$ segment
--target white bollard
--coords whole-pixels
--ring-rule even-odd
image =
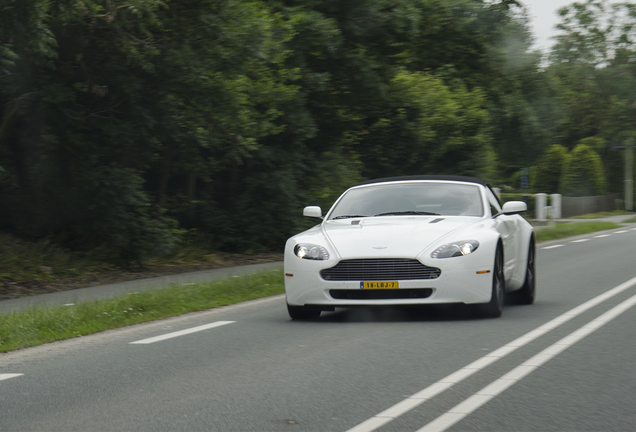
[[[552,194],[551,197],[551,205],[554,219],[561,219],[562,217],[562,195],[560,194]]]
[[[550,227],[555,227],[556,224],[554,218],[553,214],[554,208],[553,206],[547,206],[545,207],[547,222],[547,226]]]
[[[546,208],[546,199],[547,195],[544,193],[536,193],[535,197],[536,219],[540,221],[547,221]]]

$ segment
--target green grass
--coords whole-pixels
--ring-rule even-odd
[[[543,241],[578,235],[593,232],[617,228],[620,228],[620,225],[610,222],[577,222],[575,223],[557,223],[555,227],[542,228],[535,231],[537,241]]]
[[[129,294],[109,299],[78,303],[71,306],[49,307],[36,307],[26,310],[0,315],[0,352],[4,352],[94,333],[106,330],[213,308],[283,293],[284,289],[283,275],[281,270],[256,273],[251,275],[191,285],[181,286],[173,285],[163,289],[152,290]]]
[[[609,216],[624,215],[632,214],[633,213],[628,211],[622,210],[617,210],[608,212],[603,212],[588,214],[584,215],[574,216],[571,218],[580,219],[589,219],[600,218]]]
[[[636,216],[634,217],[629,219],[623,222],[624,223],[636,223]]]

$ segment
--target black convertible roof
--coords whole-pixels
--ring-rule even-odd
[[[455,181],[480,184],[489,188],[490,188],[489,184],[483,180],[475,177],[446,175],[414,175],[408,176],[389,177],[383,178],[364,181],[355,186],[379,183],[399,181],[426,180]]]

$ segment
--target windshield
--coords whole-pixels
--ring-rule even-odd
[[[340,219],[362,217],[406,215],[476,216],[481,217],[484,213],[480,191],[478,186],[469,184],[422,182],[416,183],[387,183],[358,188],[349,190],[336,205],[328,219]]]

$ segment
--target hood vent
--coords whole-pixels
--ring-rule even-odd
[[[432,224],[440,222],[444,220],[446,218],[437,218],[433,220],[430,223]]]

